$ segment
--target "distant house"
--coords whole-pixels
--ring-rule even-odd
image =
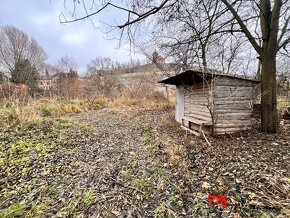
[[[164,94],[168,93],[167,85],[156,83],[160,80],[176,74],[176,71],[179,71],[180,67],[179,65],[171,63],[165,63],[165,58],[160,55],[155,51],[150,58],[151,62],[146,64],[140,65],[127,69],[125,73],[118,74],[119,83],[127,89],[130,90],[141,90],[142,87],[148,91],[153,91],[160,92]]]
[[[202,131],[208,134],[218,134],[231,133],[251,128],[250,121],[252,114],[252,104],[259,92],[259,81],[245,78],[221,74],[211,70],[207,74],[199,70],[187,70],[187,71],[160,81],[160,83],[174,85],[176,86],[176,120],[180,123],[183,128],[188,130],[197,135]]]

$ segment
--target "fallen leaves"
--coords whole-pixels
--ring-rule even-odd
[[[209,189],[211,186],[209,183],[205,182],[202,183],[202,188],[207,189]]]
[[[137,105],[129,107],[125,110],[111,111],[107,109],[60,118],[31,129],[13,130],[0,134],[0,141],[3,145],[0,149],[0,214],[19,208],[24,216],[33,208],[35,216],[78,216],[88,217],[92,216],[109,217],[207,217],[212,216],[245,217],[262,216],[283,217],[290,210],[289,193],[290,182],[289,129],[285,128],[277,135],[267,135],[253,131],[230,136],[208,137],[212,146],[207,145],[202,138],[191,136],[184,137],[184,132],[170,124],[162,122],[172,116],[172,111],[164,111],[144,110]],[[219,195],[227,195],[229,200],[228,212],[207,204],[208,194]],[[14,176],[5,174],[7,166],[7,147],[16,161],[9,167],[14,167],[11,172]],[[23,198],[29,207],[23,206]],[[22,163],[24,168],[16,165]],[[190,150],[192,155],[187,155]]]

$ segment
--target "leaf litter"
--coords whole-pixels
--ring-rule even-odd
[[[104,109],[58,118],[51,118],[39,126],[22,129],[13,129],[5,131],[0,134],[1,149],[0,154],[0,217],[164,217],[287,217],[290,213],[290,144],[289,125],[282,125],[277,135],[266,135],[254,129],[247,132],[208,138],[210,145],[202,138],[186,134],[174,122],[173,110],[150,110],[136,105],[117,110]],[[208,205],[207,201],[208,195],[228,195],[228,209],[223,209],[218,204]]]

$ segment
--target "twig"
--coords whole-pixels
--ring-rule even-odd
[[[205,135],[203,129],[202,131],[202,126],[200,126],[200,131],[202,134],[202,135],[209,146],[211,146],[211,143],[210,143]]]

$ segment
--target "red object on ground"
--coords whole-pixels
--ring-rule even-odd
[[[208,204],[211,204],[212,202],[216,202],[220,204],[224,209],[227,208],[228,204],[227,206],[227,196],[223,195],[209,195],[208,198]]]

